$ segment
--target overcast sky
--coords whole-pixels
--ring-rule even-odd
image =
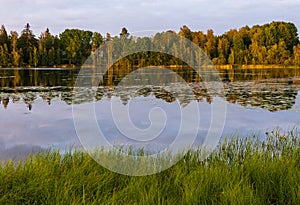
[[[7,31],[15,30],[19,33],[28,21],[37,36],[48,27],[51,33],[56,34],[63,32],[65,28],[78,28],[88,30],[97,31],[104,35],[107,32],[116,35],[120,32],[122,27],[126,27],[130,32],[145,31],[143,30],[165,31],[171,29],[177,31],[182,25],[186,25],[192,30],[200,30],[205,31],[210,28],[214,30],[216,34],[220,34],[232,28],[239,28],[242,26],[268,23],[274,20],[279,21],[289,21],[295,23],[299,31],[300,29],[300,0],[121,0],[17,0],[0,0],[0,24],[5,24]]]

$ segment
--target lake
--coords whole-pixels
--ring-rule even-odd
[[[120,71],[106,74],[98,87],[91,89],[83,89],[72,92],[80,69],[22,69],[0,69],[0,99],[1,103],[0,114],[0,159],[12,158],[17,159],[24,157],[31,151],[36,152],[50,148],[57,148],[65,151],[73,147],[80,147],[82,139],[78,138],[74,123],[74,108],[78,110],[93,106],[95,117],[99,127],[110,143],[118,145],[134,145],[134,140],[126,138],[125,132],[130,135],[136,135],[136,130],[145,130],[153,124],[153,129],[159,130],[159,137],[152,140],[150,144],[142,142],[140,146],[149,146],[153,149],[162,149],[171,143],[180,126],[181,110],[188,109],[190,104],[196,105],[199,110],[200,118],[197,125],[184,130],[186,136],[196,131],[196,137],[193,146],[197,147],[202,143],[210,128],[212,120],[219,122],[216,118],[212,119],[212,107],[215,102],[223,103],[226,107],[226,117],[222,128],[221,138],[237,133],[244,136],[254,134],[264,137],[267,132],[279,127],[283,132],[288,131],[300,125],[300,69],[244,69],[218,70],[216,74],[220,76],[224,90],[222,95],[217,92],[208,91],[203,83],[195,73],[189,70],[174,68],[175,72],[186,82],[174,83],[169,73],[159,74],[154,70],[148,69],[151,76],[157,80],[164,74],[169,82],[164,81],[164,85],[154,85],[150,81],[140,86],[127,84],[120,86],[123,80],[127,74]],[[160,124],[154,122],[166,116],[167,120],[162,129],[159,128]],[[117,126],[116,122],[126,125],[125,130]],[[87,135],[93,135],[94,130],[86,129]],[[128,118],[123,114],[126,110],[131,114]],[[83,122],[84,126],[89,127],[89,120]],[[130,119],[131,124],[127,125],[125,121]],[[176,88],[176,95],[171,92]],[[144,76],[143,69],[139,74]],[[161,114],[160,110],[164,110],[164,115]],[[136,82],[141,79],[135,77]],[[187,114],[192,117],[193,113]]]

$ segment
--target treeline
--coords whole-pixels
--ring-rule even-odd
[[[258,25],[251,27],[246,26],[238,29],[233,29],[221,35],[214,35],[214,31],[210,29],[205,33],[201,31],[191,31],[187,26],[183,26],[177,34],[192,41],[204,50],[204,51],[212,60],[214,64],[219,65],[231,64],[246,65],[269,65],[273,64],[278,65],[295,65],[300,66],[300,45],[296,26],[292,23],[286,22],[273,22],[262,26]],[[16,31],[12,31],[8,34],[3,24],[0,30],[0,67],[50,67],[66,65],[82,65],[88,57],[94,51],[102,44],[108,41],[112,41],[117,38],[124,37],[131,39],[126,27],[122,29],[120,36],[111,37],[108,32],[105,37],[97,32],[87,31],[76,29],[67,29],[62,33],[54,37],[47,28],[37,39],[27,23],[19,36]],[[169,65],[172,60],[167,57],[163,57],[157,55],[147,55],[147,61],[162,64]]]
[[[266,65],[264,64],[289,65],[300,65],[300,45],[296,26],[292,23],[280,22],[274,22],[260,26],[257,25],[250,28],[246,26],[239,29],[233,29],[219,36],[214,36],[213,31],[208,29],[206,36],[203,32],[192,32],[185,26],[181,28],[179,35],[191,38],[191,40],[202,48],[212,60],[214,64],[222,65],[223,64],[254,65],[259,64]]]
[[[82,65],[92,51],[99,47],[103,41],[102,35],[100,33],[75,29],[67,29],[62,33],[55,36],[51,34],[48,28],[36,38],[31,29],[29,24],[26,24],[20,35],[20,37],[16,31],[11,31],[9,36],[4,25],[1,26],[0,33],[0,67],[51,67],[63,65]]]

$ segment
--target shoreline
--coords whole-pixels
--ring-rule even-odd
[[[1,204],[43,204],[47,203],[54,204],[58,202],[65,204],[157,204],[161,201],[167,204],[227,204],[299,204],[300,179],[299,154],[300,143],[299,132],[295,130],[283,135],[276,131],[266,134],[266,141],[261,141],[253,135],[240,140],[241,136],[220,142],[219,147],[206,158],[204,150],[190,151],[171,167],[165,170],[158,170],[155,174],[138,176],[132,175],[123,175],[117,172],[105,168],[98,163],[85,151],[68,152],[63,155],[55,150],[28,156],[24,161],[15,162],[9,161],[0,164],[0,179]],[[152,165],[139,160],[126,163],[116,160],[119,155],[118,152],[110,152],[103,150],[92,156],[122,168],[136,167],[142,170],[153,167]],[[159,165],[170,159],[163,156],[157,158],[152,162]],[[141,155],[147,157],[144,153],[140,151]]]
[[[64,65],[51,66],[47,66],[31,67],[26,66],[12,67],[1,67],[0,65],[0,70],[3,69],[72,69],[81,68],[81,66],[77,66],[72,64],[73,65],[68,65],[64,64]]]
[[[211,69],[213,66],[217,69],[221,69],[219,70],[225,69],[223,70],[229,69],[227,70],[236,69],[263,69],[267,68],[282,69],[299,69],[300,67],[300,66],[294,65],[285,65],[267,64],[264,65],[262,64],[253,65],[255,64],[245,65],[235,65],[227,64],[225,65],[217,65],[209,66]],[[23,66],[17,67],[1,67],[0,65],[0,70],[3,69],[3,70],[6,69],[71,69],[86,68],[85,66],[67,65],[62,65],[58,66],[54,66],[52,67],[46,66],[47,67],[42,66],[38,67],[21,67]],[[152,67],[171,68],[183,68],[187,66],[182,65],[171,65],[165,66],[159,65],[161,66],[154,66]],[[144,67],[136,66],[130,66],[133,67],[138,68],[142,68]],[[144,66],[147,67],[151,67],[149,66]]]
[[[256,65],[250,64],[252,65],[216,65],[214,66],[218,69],[263,69],[267,68],[282,69],[286,68],[289,69],[296,69],[300,68],[300,66],[292,65],[280,65],[268,64],[264,65],[260,64]]]

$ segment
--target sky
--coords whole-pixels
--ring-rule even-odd
[[[30,23],[32,31],[38,36],[49,27],[51,33],[55,35],[61,33],[67,28],[76,28],[100,32],[102,34],[109,33],[114,36],[119,34],[122,27],[126,27],[130,33],[145,31],[163,31],[172,30],[179,31],[180,27],[187,25],[192,31],[205,31],[212,28],[216,34],[221,34],[232,28],[239,28],[245,25],[250,26],[267,23],[274,21],[286,21],[294,23],[300,31],[300,0],[179,0],[84,0],[0,0],[0,25],[4,24],[8,31],[15,30],[20,33],[26,23]]]

